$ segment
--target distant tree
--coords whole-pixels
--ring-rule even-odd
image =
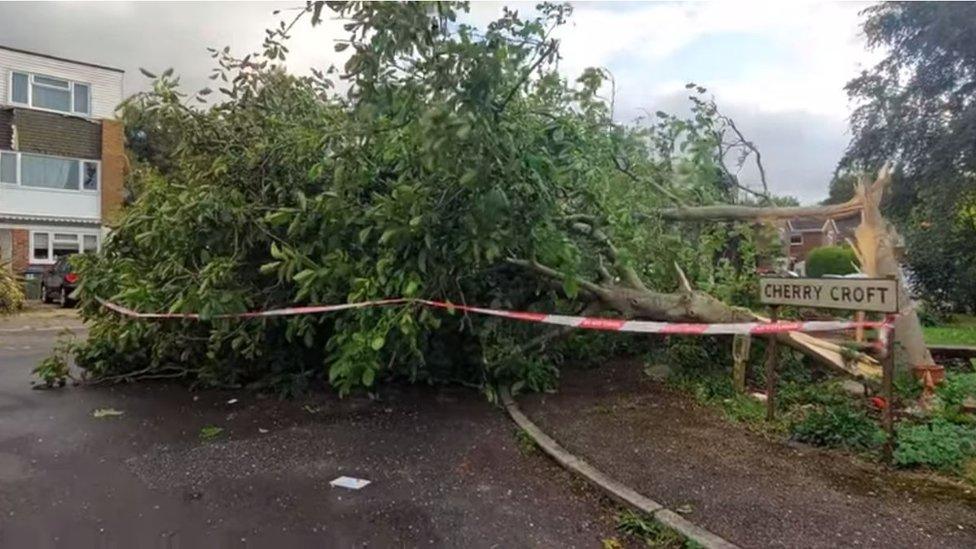
[[[976,248],[959,244],[976,241],[976,224],[967,221],[966,213],[976,200],[976,39],[976,3],[920,3],[894,2],[875,5],[865,10],[864,30],[870,46],[886,48],[886,58],[847,84],[849,96],[860,103],[852,115],[851,128],[854,136],[841,165],[853,171],[879,166],[888,159],[897,160],[899,169],[894,178],[892,192],[885,204],[886,213],[894,220],[906,237],[906,261],[914,272],[918,290],[929,299],[955,309],[976,309],[976,285],[972,284],[972,265],[976,263]]]
[[[826,205],[833,204],[841,204],[851,199],[854,195],[857,182],[857,178],[854,174],[838,173],[831,180],[829,186],[829,196],[821,203]]]

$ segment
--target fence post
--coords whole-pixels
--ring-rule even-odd
[[[739,393],[744,393],[746,389],[746,370],[751,348],[751,336],[747,334],[737,334],[733,336],[733,346],[732,350],[733,362],[733,388]]]

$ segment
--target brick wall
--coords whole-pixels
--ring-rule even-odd
[[[25,229],[11,229],[12,239],[12,256],[11,266],[15,273],[22,273],[28,267],[30,254],[29,243],[29,231]]]
[[[803,243],[796,245],[791,244],[789,248],[789,255],[799,261],[805,260],[809,252],[815,248],[823,245],[824,236],[823,233],[817,232],[802,232],[803,239]]]
[[[111,225],[121,208],[123,200],[123,190],[126,161],[124,150],[123,126],[119,121],[111,120],[103,120],[101,126],[102,135],[101,140],[101,213],[103,225]]]

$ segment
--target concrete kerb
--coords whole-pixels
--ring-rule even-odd
[[[677,513],[668,509],[661,504],[637,492],[631,488],[608,476],[583,460],[567,451],[537,426],[523,413],[506,388],[501,388],[500,397],[508,413],[515,423],[533,439],[540,448],[565,468],[583,477],[617,501],[649,515],[663,524],[679,532],[689,539],[709,549],[739,549],[736,545],[682,517]]]

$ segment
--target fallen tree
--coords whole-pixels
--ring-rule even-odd
[[[156,77],[152,91],[130,98],[122,108],[128,134],[141,142],[133,150],[138,194],[98,256],[80,258],[82,312],[91,327],[88,340],[74,351],[78,365],[100,380],[172,377],[209,385],[269,387],[289,394],[326,380],[341,392],[374,385],[381,376],[468,383],[488,389],[495,381],[516,381],[536,391],[551,386],[555,375],[544,344],[561,333],[539,333],[537,327],[492,319],[445,315],[407,308],[362,309],[329,315],[243,321],[216,319],[216,315],[310,303],[340,303],[400,296],[453,301],[523,310],[542,310],[664,320],[728,322],[754,319],[758,258],[777,251],[748,216],[725,218],[750,222],[675,224],[671,206],[689,216],[723,202],[741,210],[754,198],[775,203],[763,190],[746,192],[725,163],[729,148],[753,146],[696,90],[690,119],[663,116],[651,126],[625,127],[612,123],[611,100],[604,98],[606,71],[588,69],[574,82],[565,81],[555,68],[559,48],[551,33],[571,15],[569,6],[542,4],[537,17],[524,18],[511,10],[483,30],[460,23],[456,6],[444,4],[342,3],[332,5],[349,35],[335,46],[349,55],[343,68],[297,79],[280,66],[288,24],[270,33],[263,53],[237,58],[227,50],[213,52],[220,89],[209,108],[190,107],[170,70]],[[800,334],[787,334],[783,341],[824,363],[859,376],[872,376],[877,365],[866,356],[848,360],[836,345]],[[203,321],[132,321],[103,310],[99,296],[141,311],[200,312]],[[297,16],[321,17],[322,3]],[[335,91],[335,74],[349,85],[344,92]]]

